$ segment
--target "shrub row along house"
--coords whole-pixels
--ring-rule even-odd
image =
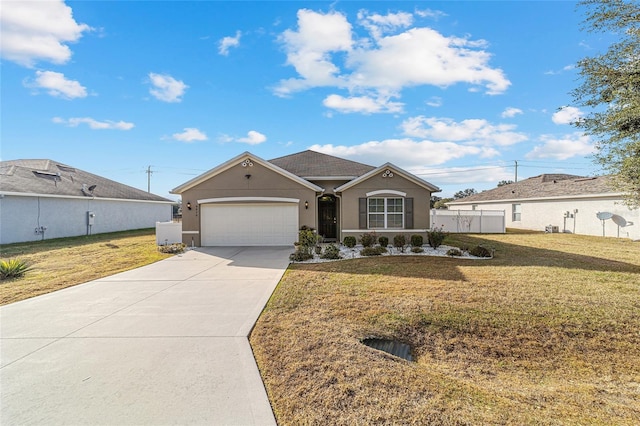
[[[327,241],[342,241],[345,236],[371,232],[392,237],[399,233],[426,235],[430,227],[429,206],[431,194],[441,189],[390,163],[375,167],[308,150],[268,161],[246,152],[175,188],[172,193],[182,195],[183,242],[190,246],[213,246],[290,245],[297,240],[299,227],[306,226],[314,229]]]
[[[511,228],[555,232],[563,232],[587,235],[630,238],[635,240],[640,239],[640,210],[628,208],[623,202],[622,194],[613,190],[608,176],[586,177],[563,174],[545,174],[503,186],[448,203],[449,209],[472,210],[504,210],[506,214],[506,226]]]
[[[0,162],[0,244],[93,234],[154,227],[157,221],[171,221],[173,201],[84,171],[49,159],[33,159],[5,161]]]

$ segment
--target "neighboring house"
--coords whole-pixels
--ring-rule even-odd
[[[609,176],[585,177],[562,174],[545,174],[507,185],[447,203],[450,210],[505,210],[506,227],[532,230],[573,233],[587,235],[618,237],[640,239],[640,210],[636,209],[632,210],[624,205],[621,193],[612,190]]]
[[[170,221],[172,217],[172,201],[162,197],[142,191],[55,161],[46,159],[0,161],[0,244],[38,240],[153,227],[157,221]]]
[[[246,152],[175,188],[172,193],[181,195],[183,208],[183,243],[194,246],[291,245],[297,240],[299,227],[306,226],[314,229],[327,241],[341,241],[345,236],[373,232],[391,237],[400,233],[410,235],[416,233],[424,235],[430,227],[429,206],[431,194],[439,188],[389,163],[375,167],[311,151],[305,151],[267,161]]]

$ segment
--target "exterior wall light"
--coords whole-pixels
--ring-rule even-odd
[[[192,208],[192,206],[190,202],[188,201],[186,205],[188,210],[191,210]]]
[[[309,205],[309,202],[307,201],[305,201],[304,206],[305,204],[305,209],[308,209]]]

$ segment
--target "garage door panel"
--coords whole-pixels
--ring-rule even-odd
[[[267,204],[261,203],[254,204],[214,204],[201,206],[201,233],[203,246],[254,246],[277,245],[290,245],[297,240],[298,226],[298,204],[286,203]]]

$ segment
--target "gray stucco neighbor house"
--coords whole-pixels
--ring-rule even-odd
[[[0,162],[0,244],[119,231],[154,227],[157,221],[171,221],[173,201],[84,171],[50,159],[26,159]]]
[[[296,240],[299,227],[306,226],[313,228],[327,241],[342,241],[345,236],[370,232],[391,237],[397,234],[426,234],[430,227],[429,207],[431,194],[441,189],[390,163],[376,167],[308,150],[267,161],[249,152],[243,153],[174,189],[172,193],[182,195],[183,217],[183,242],[188,245],[203,246],[236,245],[290,245]]]

